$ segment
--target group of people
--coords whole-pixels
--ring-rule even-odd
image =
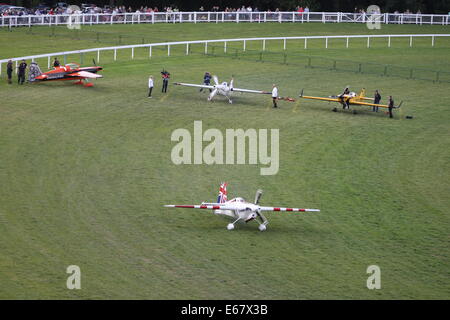
[[[338,95],[338,98],[343,106],[343,109],[349,109],[350,107],[350,99],[356,96],[356,94],[350,92],[348,85],[340,95]],[[388,105],[389,117],[393,119],[393,115],[392,110],[395,106],[394,105],[394,101],[392,96],[389,96]],[[380,104],[382,98],[379,92],[379,90],[375,90],[374,97],[374,104]],[[373,106],[372,109],[373,112],[377,112],[379,111],[379,107],[377,106]]]
[[[160,10],[157,7],[143,6],[134,10],[129,6],[127,9],[124,5],[112,7],[108,6],[102,7],[94,6],[82,8],[79,12],[74,12],[71,7],[59,7],[51,8],[39,7],[34,9],[28,8],[18,9],[16,8],[1,10],[0,15],[6,16],[17,15],[19,16],[24,15],[57,15],[77,13],[95,14],[99,13],[112,14],[114,15],[126,13],[141,13],[164,12],[172,13],[181,11],[175,6],[167,6]],[[226,7],[222,9],[218,6],[212,6],[210,11],[214,12],[218,12],[222,11],[227,12],[239,12],[241,13],[261,12],[257,7],[245,6],[239,7],[241,8]],[[308,13],[310,8],[306,7],[297,6],[295,9],[298,13]],[[280,12],[279,7],[274,10],[264,10],[267,12]],[[198,9],[201,12],[209,11],[202,6]]]
[[[163,93],[167,93],[167,90],[170,77],[170,73],[168,71],[164,70],[162,72],[161,70],[162,84],[162,88],[161,92]],[[148,94],[148,98],[152,98],[152,94],[154,86],[154,77],[151,75],[150,74],[148,81],[148,90],[149,88]]]
[[[25,77],[27,66],[26,60],[22,60],[20,64],[17,67],[18,84],[19,84],[23,85],[25,81]],[[10,59],[7,64],[7,78],[8,84],[12,84],[12,77],[14,69],[13,63]]]
[[[26,73],[26,72],[28,65],[24,59],[23,59],[17,67],[17,71],[18,83],[19,84],[23,85],[25,83]],[[8,84],[12,84],[12,79],[14,68],[12,59],[7,62],[7,78]],[[57,57],[54,58],[53,67],[56,67],[55,68],[60,66],[60,63]],[[31,81],[30,78],[30,74],[29,77],[29,81]],[[32,64],[33,66],[33,61]]]

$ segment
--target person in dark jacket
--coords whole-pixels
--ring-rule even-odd
[[[392,118],[393,118],[393,114],[392,111],[394,107],[394,101],[392,97],[393,96],[389,96],[389,105],[388,103],[389,117]]]
[[[374,104],[379,104],[381,100],[381,96],[378,90],[375,91],[374,100]],[[380,107],[374,106],[373,107],[373,112],[378,112],[378,108]]]
[[[9,60],[7,64],[7,70],[8,84],[11,84],[12,82],[13,65],[12,60]]]
[[[209,87],[211,79],[211,74],[209,72],[205,72],[204,79],[203,78],[203,83],[204,85],[208,85]],[[200,88],[200,90],[198,91],[202,92],[204,88]],[[211,91],[213,90],[209,89],[210,92],[213,92]]]
[[[58,59],[57,58],[56,56],[54,59],[53,67],[55,67],[55,68],[60,66],[60,63]]]
[[[23,59],[18,68],[18,84],[23,84],[25,81],[25,74],[27,66],[27,62],[26,64],[25,59],[24,61]]]
[[[170,78],[170,73],[167,71],[163,70],[161,73],[161,74],[163,81],[162,92],[165,93],[167,92],[168,83]]]
[[[344,92],[337,97],[340,99],[342,106],[343,104],[343,109],[349,109],[350,106],[349,101],[349,97],[345,97],[345,95],[349,95],[350,94],[349,87],[348,85],[346,88],[345,86]]]

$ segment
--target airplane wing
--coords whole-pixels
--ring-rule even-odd
[[[376,104],[372,103],[368,103],[356,101],[351,101],[350,103],[353,105],[371,106],[372,106],[384,108],[389,108],[389,106],[387,105]],[[394,106],[394,108],[400,108],[402,104],[402,101],[398,106]]]
[[[271,92],[256,90],[243,89],[237,88],[232,88],[231,90],[234,92],[252,93],[259,94],[271,94]]]
[[[337,98],[330,98],[320,97],[308,96],[300,95],[302,96],[298,96],[301,98],[317,100],[333,102],[341,102],[341,100]]]
[[[292,208],[274,207],[260,207],[260,210],[263,211],[279,211],[298,212],[320,212],[320,210],[318,209],[312,209],[296,208]]]
[[[164,205],[164,207],[173,208],[185,208],[204,209],[223,210],[235,210],[235,207],[230,206],[223,204],[203,204],[201,205]]]
[[[192,87],[203,88],[210,89],[214,89],[214,86],[210,85],[201,85],[197,84],[181,83],[177,82],[175,83],[174,84],[174,85],[178,85]]]
[[[302,88],[302,90],[299,96],[301,98],[317,100],[333,102],[341,102],[341,99],[339,99],[335,97],[328,97],[330,98],[321,97],[307,96],[303,95],[304,90]]]
[[[376,104],[372,103],[368,103],[360,101],[351,101],[350,103],[353,105],[371,106],[374,106],[384,108],[389,108],[389,106],[387,105]]]
[[[68,76],[78,77],[87,78],[100,78],[104,76],[97,74],[85,71],[78,71],[80,72],[76,72],[68,74]]]

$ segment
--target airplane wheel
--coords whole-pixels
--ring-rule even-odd
[[[258,227],[261,232],[266,230],[266,226],[262,224],[260,225],[258,226],[260,227]]]
[[[233,230],[234,228],[234,224],[230,223],[227,225],[227,229],[229,230]]]
[[[337,112],[337,108],[333,108],[332,110],[333,112]]]

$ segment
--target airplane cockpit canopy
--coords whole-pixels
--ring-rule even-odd
[[[65,65],[71,68],[69,69],[76,69],[80,67],[80,65],[75,63],[69,63]]]

